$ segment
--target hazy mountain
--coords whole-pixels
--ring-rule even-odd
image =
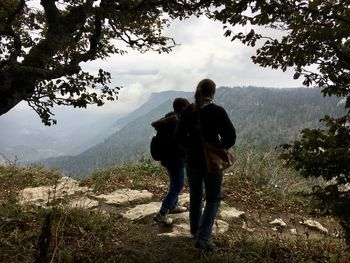
[[[324,98],[318,89],[275,89],[248,87],[243,88],[221,88],[217,90],[215,102],[226,109],[236,128],[238,137],[237,144],[241,145],[247,143],[258,145],[277,145],[297,138],[301,129],[305,127],[318,127],[320,118],[327,113],[340,116],[344,111],[343,107],[338,105],[339,98],[328,97]],[[57,158],[53,158],[43,161],[45,165],[59,168],[66,173],[70,173],[74,176],[84,176],[93,170],[114,164],[137,160],[141,156],[148,153],[150,139],[154,131],[150,125],[150,122],[162,116],[171,109],[172,98],[153,109],[141,115],[139,108],[136,118],[128,123],[118,131],[97,145],[76,156],[69,156]],[[192,93],[187,95],[192,97]]]
[[[64,156],[56,158],[52,158],[41,161],[45,166],[58,168],[65,173],[71,173],[81,175],[86,174],[96,169],[101,168],[115,163],[115,159],[119,163],[135,161],[148,150],[148,143],[154,131],[150,124],[154,120],[164,116],[164,114],[172,110],[172,104],[173,98],[171,98],[142,116],[137,117],[101,143],[96,145],[78,156]],[[192,96],[192,93],[178,92],[172,93],[177,96],[188,97]],[[77,165],[77,163],[83,160],[83,159],[89,163],[86,165]],[[139,108],[146,108],[148,105],[144,105]],[[152,96],[159,98],[159,96]]]
[[[112,124],[110,129],[105,131],[102,135],[103,135],[104,139],[107,138],[115,133],[125,126],[125,125],[148,112],[157,107],[165,102],[171,101],[177,97],[186,97],[184,98],[190,97],[192,93],[188,92],[171,90],[169,91],[164,91],[156,93],[152,93],[149,99],[143,104],[135,110],[125,116],[120,118]]]
[[[264,88],[248,87],[246,88],[226,88],[220,89],[216,96],[216,101],[226,109],[230,117],[236,128],[238,136],[238,143],[247,143],[259,145],[275,145],[297,139],[301,130],[307,127],[311,128],[320,126],[319,120],[326,114],[337,116],[341,115],[345,112],[344,105],[339,103],[340,99],[336,97],[324,97],[318,88],[285,88],[281,89],[273,88]]]
[[[172,91],[167,91],[151,95],[149,100],[136,110],[121,117],[118,113],[112,114],[101,114],[97,112],[89,112],[85,110],[77,109],[72,109],[65,107],[60,107],[54,111],[59,124],[49,127],[43,125],[40,120],[32,110],[17,110],[15,109],[0,117],[0,151],[4,154],[12,161],[23,163],[33,162],[45,158],[72,155],[77,155],[106,139],[121,129],[124,125],[163,103],[171,98],[179,96],[185,96],[186,92]]]
[[[36,114],[32,110],[24,108],[14,109],[0,117],[0,151],[7,156],[9,160],[23,163],[37,160],[49,157],[71,154],[78,154],[103,140],[97,140],[97,136],[110,127],[113,122],[120,117],[116,114],[110,115],[103,115],[96,113],[75,109],[65,108],[61,107],[55,111],[58,124],[51,126],[44,126]]]
[[[53,136],[50,131],[46,131],[30,123],[22,121],[22,116],[16,117],[12,119],[5,115],[5,116],[0,119],[0,151],[7,156],[8,159],[12,161],[18,161],[23,162],[36,160],[47,157],[65,154],[60,138]]]

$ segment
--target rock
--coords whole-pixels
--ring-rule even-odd
[[[179,194],[178,201],[178,202],[180,206],[184,206],[188,205],[190,201],[190,197],[189,193],[184,193],[180,195]]]
[[[243,211],[240,211],[233,207],[231,207],[223,205],[220,210],[220,212],[219,214],[222,219],[227,220],[234,218],[239,218],[245,214]]]
[[[26,188],[20,191],[18,195],[18,203],[22,205],[29,204],[46,207],[48,203],[54,200],[61,199],[79,193],[85,193],[92,190],[87,187],[80,187],[79,182],[69,177],[63,177],[58,180],[57,185],[49,186],[42,186],[31,188]]]
[[[287,225],[282,219],[278,218],[279,219],[276,219],[270,222],[271,225],[273,225],[281,227],[286,227]]]
[[[222,201],[221,200],[220,206],[220,210],[221,210],[225,208],[230,207],[226,202]]]
[[[215,220],[213,228],[213,234],[215,235],[222,234],[228,231],[229,227],[229,224],[226,222],[222,220]]]
[[[159,236],[178,237],[192,237],[192,235],[190,232],[190,228],[189,224],[181,223],[183,224],[174,224],[171,229],[171,232],[161,233],[157,235]]]
[[[290,233],[294,235],[297,235],[297,231],[294,227],[293,229],[290,229]]]
[[[132,220],[138,220],[150,215],[154,214],[159,211],[161,204],[161,202],[150,202],[152,203],[137,205],[133,208],[132,208],[121,214],[123,217]]]
[[[306,226],[312,229],[315,229],[321,232],[327,234],[329,230],[324,227],[318,222],[314,220],[309,220],[311,219],[307,220],[306,220],[302,222],[301,223]]]
[[[346,183],[346,184],[338,186],[340,192],[346,192],[350,191],[350,183]]]
[[[81,187],[79,186],[79,182],[69,177],[61,177],[58,181],[56,185],[51,186],[52,192],[53,194],[57,194],[61,197],[69,195],[73,195],[77,193],[85,193],[89,191],[91,191],[91,189],[87,187]]]
[[[26,188],[20,191],[18,195],[18,203],[21,205],[30,204],[38,206],[42,206],[45,207],[46,205],[50,200],[50,187],[46,186],[39,186],[41,187],[30,188]]]
[[[178,237],[192,237],[192,235],[190,232],[190,228],[189,223],[183,223],[179,224],[173,224],[171,228],[169,228],[171,232],[161,233],[157,235],[159,236]],[[216,235],[224,233],[228,231],[229,226],[227,222],[220,220],[216,220],[213,227],[213,235]]]
[[[89,209],[97,207],[99,204],[99,202],[95,200],[93,200],[87,197],[81,197],[76,199],[75,199],[70,202],[69,201],[68,207],[77,208]]]
[[[97,198],[104,199],[107,204],[115,205],[119,205],[131,202],[132,201],[140,200],[145,199],[151,199],[153,195],[153,194],[146,190],[139,190],[123,189],[119,189],[109,194],[102,194],[98,196],[94,196]]]
[[[188,223],[189,219],[189,212],[184,212],[182,213],[172,214],[168,215],[174,220],[178,220],[187,221]]]

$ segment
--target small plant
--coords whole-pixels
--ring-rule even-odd
[[[322,178],[328,183],[321,187],[315,187],[315,193],[313,194],[321,200],[320,205],[321,209],[328,211],[337,216],[344,227],[349,245],[350,243],[350,230],[349,226],[350,220],[350,213],[348,207],[350,203],[350,189],[345,187],[350,183],[350,124],[349,126],[350,115],[348,114],[340,118],[333,118],[329,116],[325,116],[321,121],[325,123],[327,129],[303,129],[301,140],[294,141],[292,144],[281,145],[284,151],[280,156],[286,163],[289,166],[300,172],[301,176],[315,178]]]
[[[240,195],[246,195],[247,192],[251,193],[250,198],[247,198],[246,202],[253,202],[255,201],[262,204],[264,199],[268,203],[276,203],[283,208],[296,202],[303,203],[309,202],[309,199],[304,197],[307,193],[311,193],[312,187],[316,182],[302,178],[298,173],[285,167],[282,161],[278,159],[278,154],[275,149],[269,148],[257,148],[251,145],[246,146],[235,149],[235,153],[237,159],[232,168],[225,172],[227,174],[224,178],[224,189],[237,195],[237,201],[240,200]]]

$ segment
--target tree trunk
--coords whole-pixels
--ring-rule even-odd
[[[17,104],[33,95],[35,88],[35,81],[31,77],[26,74],[17,73],[14,75],[2,72],[4,74],[0,74],[0,76],[7,76],[1,78],[0,85],[0,115],[7,113],[11,109],[17,105]]]

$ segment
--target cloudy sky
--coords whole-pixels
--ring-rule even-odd
[[[287,87],[302,87],[301,81],[293,80],[292,73],[262,68],[252,63],[250,57],[255,54],[255,48],[247,47],[238,42],[231,42],[229,38],[225,38],[221,23],[209,20],[205,17],[194,18],[184,21],[174,21],[169,28],[165,31],[165,35],[173,37],[178,44],[170,54],[159,54],[155,52],[149,52],[144,55],[132,50],[127,54],[123,56],[114,55],[107,60],[96,63],[89,63],[83,66],[86,70],[95,71],[101,67],[111,72],[113,77],[112,85],[125,87],[121,90],[119,101],[105,106],[100,112],[117,111],[128,111],[146,100],[152,92],[171,90],[193,91],[199,81],[203,78],[211,78],[216,82],[218,87],[223,86],[244,86]]]
[[[101,68],[112,73],[112,86],[123,86],[119,101],[109,103],[102,107],[91,107],[87,110],[80,111],[75,109],[68,111],[71,117],[92,114],[124,114],[135,109],[145,101],[152,92],[171,90],[193,91],[197,83],[203,78],[211,78],[216,82],[218,87],[223,86],[245,86],[249,85],[271,87],[302,87],[300,80],[293,80],[291,72],[285,72],[262,68],[252,63],[250,58],[255,52],[254,48],[244,46],[237,41],[233,42],[223,36],[222,24],[208,19],[204,17],[194,18],[184,21],[174,21],[165,32],[166,36],[173,37],[179,45],[169,54],[160,54],[153,52],[142,54],[132,50],[124,56],[115,55],[106,60],[87,63],[83,65],[83,69],[93,72]],[[31,110],[23,102],[11,111],[16,112],[27,112]],[[67,110],[53,109],[57,114],[58,121],[65,119],[63,112],[67,112]],[[40,124],[40,120],[32,113],[33,118]]]

